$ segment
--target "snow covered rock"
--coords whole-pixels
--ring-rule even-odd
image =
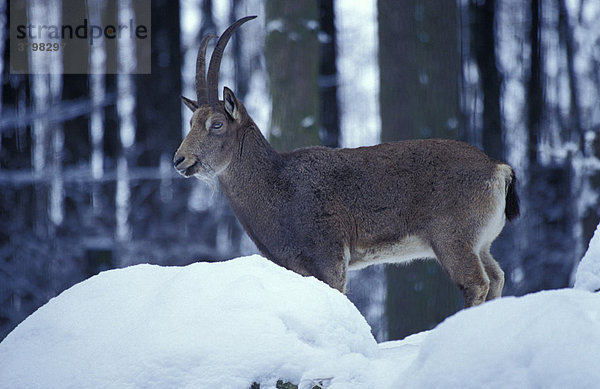
[[[301,383],[304,373],[316,370],[330,374],[340,369],[340,364],[359,364],[377,352],[377,345],[364,318],[346,297],[314,278],[301,277],[274,264],[259,256],[252,256],[219,263],[198,263],[183,267],[165,267],[142,265],[104,272],[72,287],[47,303],[18,326],[0,345],[0,388],[249,388],[253,382],[262,383],[261,388],[274,387],[277,378]]]
[[[599,224],[591,240],[587,251],[579,264],[577,269],[574,288],[581,289],[593,292],[600,290],[600,224]]]

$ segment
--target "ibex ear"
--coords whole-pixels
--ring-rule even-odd
[[[181,98],[184,104],[193,112],[195,112],[198,108],[198,104],[197,102],[185,97],[186,96],[181,96]]]
[[[223,98],[225,110],[235,121],[239,121],[241,117],[237,99],[232,91],[228,88],[224,86],[223,94]]]

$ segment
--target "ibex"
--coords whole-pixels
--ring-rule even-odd
[[[174,167],[183,176],[218,181],[228,201],[242,225],[263,255],[277,264],[301,274],[314,276],[344,293],[348,269],[357,269],[381,262],[402,263],[421,258],[437,259],[463,293],[466,308],[501,295],[505,275],[490,253],[490,247],[503,228],[506,219],[511,220],[520,214],[514,172],[509,165],[493,160],[475,147],[454,140],[412,140],[351,149],[310,147],[284,153],[277,152],[266,140],[242,103],[228,87],[223,88],[223,101],[218,100],[218,77],[222,54],[231,35],[238,26],[256,17],[250,16],[238,20],[221,35],[212,54],[206,77],[205,52],[212,35],[203,38],[196,62],[196,101],[181,96],[184,103],[192,112],[191,129],[174,155]]]

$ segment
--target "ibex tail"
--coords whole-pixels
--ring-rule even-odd
[[[506,193],[506,200],[505,215],[508,221],[512,221],[518,217],[520,213],[519,202],[519,198],[516,189],[516,177],[514,172],[512,170]]]

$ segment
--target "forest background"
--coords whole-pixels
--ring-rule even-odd
[[[0,340],[21,321],[59,292],[103,270],[145,262],[166,265],[185,265],[199,260],[217,261],[257,252],[219,191],[213,193],[202,181],[180,179],[170,163],[175,150],[189,129],[190,115],[178,96],[194,96],[194,62],[201,37],[208,32],[219,33],[234,20],[253,13],[260,16],[234,34],[221,70],[220,86],[231,86],[275,148],[282,151],[304,146],[354,147],[388,141],[418,138],[450,138],[464,140],[515,167],[523,216],[507,227],[491,249],[506,273],[505,295],[515,295],[567,286],[600,218],[600,147],[600,4],[594,0],[372,0],[368,1],[324,0],[283,1],[273,0],[164,0],[0,1]],[[463,306],[457,289],[435,262],[416,262],[408,266],[376,266],[352,273],[348,296],[367,318],[378,341],[397,339],[434,326]],[[132,40],[99,39],[79,52],[87,66],[81,74],[69,74],[60,55],[42,61],[31,52],[28,73],[11,72],[11,7],[21,7],[35,23],[60,25],[62,17],[76,8],[97,24],[149,17],[150,50],[144,55]],[[139,74],[143,60],[152,65],[149,74]]]

